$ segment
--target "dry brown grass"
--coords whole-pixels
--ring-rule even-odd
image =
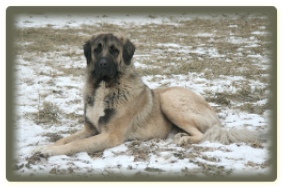
[[[37,123],[40,124],[53,123],[57,123],[58,121],[59,111],[58,107],[54,104],[50,102],[43,102],[42,106],[39,107],[37,118]]]
[[[84,68],[65,68],[55,62],[54,51],[58,59],[66,57],[76,60],[84,60],[82,46],[87,39],[96,32],[124,32],[136,45],[136,55],[149,55],[151,56],[135,57],[136,61],[151,66],[148,68],[137,68],[138,71],[141,76],[154,75],[163,75],[170,76],[175,74],[202,73],[205,78],[210,80],[215,79],[219,79],[221,75],[226,76],[240,76],[244,77],[243,84],[251,80],[268,84],[270,80],[270,70],[262,68],[262,65],[270,65],[266,62],[260,64],[260,59],[248,56],[261,54],[261,56],[270,58],[270,34],[254,35],[253,32],[258,31],[263,31],[267,32],[270,27],[269,21],[263,17],[248,17],[245,15],[241,15],[235,19],[226,17],[217,19],[209,19],[199,18],[185,21],[173,19],[180,25],[171,25],[167,23],[158,24],[138,25],[120,26],[103,22],[99,25],[82,25],[78,28],[67,28],[57,29],[50,26],[39,28],[16,28],[16,54],[21,56],[29,62],[38,61],[40,57],[48,57],[52,60],[43,64],[52,65],[54,69],[62,72],[61,76],[80,76],[84,75]],[[232,94],[227,93],[205,92],[207,100],[217,103],[223,106],[234,106],[233,102],[245,103],[234,108],[252,113],[256,113],[260,114],[270,107],[270,104],[256,106],[255,102],[265,98],[269,95],[264,92],[269,90],[269,85],[262,86],[254,91],[249,90],[247,86],[235,86],[239,89],[236,93]],[[56,121],[56,114],[52,110],[53,106],[49,105],[45,105],[41,111],[41,118],[48,117],[40,122]],[[205,50],[215,48],[220,56],[214,57],[209,53],[199,54],[194,51],[201,47]],[[179,44],[180,48],[161,45],[169,43]],[[230,39],[231,38],[241,41],[238,43],[232,43]],[[205,33],[208,34],[214,34],[212,36],[200,35]],[[149,18],[155,18],[155,15],[149,15]],[[257,42],[258,46],[249,46]],[[40,74],[51,76],[51,74],[45,73]],[[51,77],[57,77],[59,74],[55,74]],[[80,103],[76,99],[74,103]],[[228,27],[231,25],[236,27]]]

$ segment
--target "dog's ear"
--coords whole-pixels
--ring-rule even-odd
[[[84,54],[86,58],[87,64],[89,64],[91,60],[91,45],[90,41],[88,41],[83,45],[84,53]]]
[[[131,60],[134,54],[135,50],[135,45],[128,39],[127,39],[123,46],[123,57],[125,64],[129,65],[131,62]]]

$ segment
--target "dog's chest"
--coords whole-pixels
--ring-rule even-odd
[[[99,120],[101,116],[102,118],[105,114],[104,109],[105,111],[105,105],[104,101],[106,92],[106,89],[103,87],[99,87],[96,91],[96,93],[94,97],[90,97],[93,98],[92,104],[88,103],[87,102],[86,111],[86,116],[90,122],[94,125],[99,132],[101,132],[101,130],[99,124]]]

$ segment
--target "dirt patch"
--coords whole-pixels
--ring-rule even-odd
[[[42,135],[42,136],[48,137],[50,142],[55,142],[64,137],[58,133],[47,133]]]

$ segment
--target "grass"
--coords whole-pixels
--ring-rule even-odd
[[[38,116],[37,120],[38,119],[37,123],[39,124],[52,123],[57,123],[58,121],[59,111],[58,107],[54,104],[50,102],[43,102],[43,104],[44,105],[40,106],[39,105]]]
[[[64,137],[62,136],[57,133],[47,133],[42,135],[42,136],[48,137],[50,142],[55,142],[60,139]]]
[[[156,75],[164,75],[168,76],[180,74],[187,75],[189,72],[202,73],[207,80],[217,79],[221,76],[241,76],[245,78],[243,82],[247,82],[250,80],[259,81],[262,83],[270,81],[270,71],[255,65],[261,60],[248,56],[258,54],[265,57],[270,57],[270,35],[253,35],[253,31],[260,31],[260,27],[271,28],[267,19],[255,17],[251,19],[232,19],[228,21],[226,17],[221,20],[198,19],[179,21],[179,27],[165,23],[159,24],[150,24],[142,26],[137,26],[128,31],[128,35],[136,45],[136,54],[142,54],[147,55],[155,53],[155,56],[135,57],[135,60],[151,67],[137,69],[141,76]],[[56,67],[55,60],[63,57],[84,62],[82,46],[87,39],[96,31],[108,32],[106,31],[119,32],[125,30],[124,26],[119,26],[102,22],[99,26],[83,25],[79,28],[69,28],[57,29],[50,26],[39,28],[16,28],[16,37],[17,54],[22,55],[26,60],[31,62],[37,60],[38,57],[50,55],[49,60],[46,64],[51,65],[57,70],[61,72],[61,76],[80,76],[84,75],[84,68],[74,68]],[[232,106],[231,101],[239,102],[246,101],[244,105],[236,107],[239,110],[262,114],[269,106],[268,104],[260,106],[251,103],[267,97],[265,91],[269,90],[269,84],[254,92],[250,92],[245,86],[238,87],[238,91],[234,94],[214,93],[216,92],[206,93],[207,100],[217,103],[223,106]],[[214,57],[206,53],[202,54],[194,52],[198,48],[202,48],[207,51],[210,48],[215,48],[220,56]],[[56,121],[56,115],[48,112],[43,115],[50,117],[50,121]],[[168,44],[170,43],[178,44],[180,48],[164,46],[158,44]],[[239,43],[230,43],[228,38],[239,39]],[[211,33],[211,36],[198,36],[204,33]],[[149,14],[149,18],[155,18],[155,16]],[[249,46],[252,44],[258,43],[258,46]],[[229,25],[235,25],[239,27],[229,27]],[[54,57],[54,52],[60,52]],[[43,75],[48,75],[48,73],[40,73]],[[55,73],[53,77],[60,76]],[[30,56],[31,53],[37,56]]]

